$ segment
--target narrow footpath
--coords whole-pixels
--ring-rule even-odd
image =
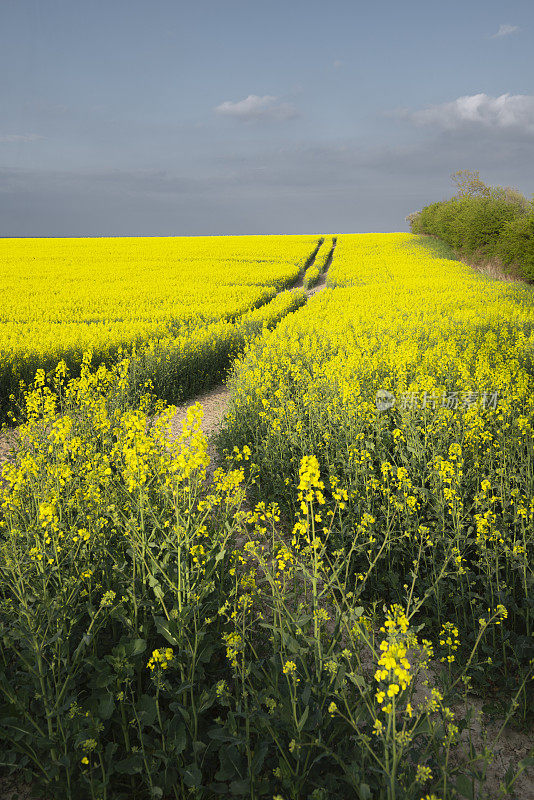
[[[190,406],[197,402],[202,404],[204,411],[204,415],[202,423],[202,429],[209,441],[209,454],[212,461],[215,456],[215,449],[213,443],[213,438],[220,428],[221,424],[229,405],[230,393],[225,384],[222,382],[201,395],[196,396],[177,406],[177,410],[171,425],[171,438],[178,436],[181,432],[182,423]],[[306,290],[308,299],[321,291],[326,287],[327,273],[332,261],[337,239],[333,236],[333,245],[324,269],[314,287]],[[305,269],[291,288],[303,288]],[[313,265],[316,255],[315,255],[307,268]]]
[[[221,382],[209,390],[177,405],[177,410],[171,424],[171,439],[181,434],[182,423],[189,407],[197,402],[202,404],[204,411],[202,430],[210,442],[218,431],[229,404],[229,391],[225,384]],[[12,458],[17,442],[17,428],[8,428],[0,433],[0,473],[4,463]],[[331,263],[337,239],[333,236],[333,245],[329,257],[316,285],[306,291],[308,299],[326,287],[326,274]],[[304,270],[294,284],[290,288],[303,288]],[[209,445],[209,453],[212,460],[215,456],[215,450],[212,440]],[[317,252],[306,267],[306,269],[313,265]]]

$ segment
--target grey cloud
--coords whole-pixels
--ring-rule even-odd
[[[506,93],[494,98],[484,93],[459,97],[451,102],[435,105],[416,111],[404,111],[399,113],[417,125],[434,127],[449,130],[470,127],[504,129],[517,129],[534,134],[534,95],[514,95]]]
[[[476,137],[471,129],[444,130],[426,129],[423,136],[402,145],[385,144],[367,148],[354,139],[331,144],[302,142],[292,145],[267,147],[248,156],[238,149],[216,157],[195,157],[185,168],[69,170],[0,169],[0,236],[175,235],[242,233],[355,232],[406,229],[404,218],[409,212],[454,193],[449,174],[463,168],[479,170],[483,179],[492,184],[515,185],[528,195],[534,190],[534,144],[532,136],[517,128],[479,128]]]
[[[29,193],[36,192],[46,192],[53,196],[74,191],[84,191],[91,195],[98,193],[105,193],[109,195],[135,195],[144,196],[172,194],[179,195],[208,193],[222,180],[216,176],[208,178],[195,178],[173,174],[167,170],[153,169],[142,169],[126,170],[116,169],[85,171],[40,170],[34,169],[0,168],[0,191],[4,193],[13,192]]]
[[[517,26],[506,24],[501,24],[497,33],[493,34],[491,38],[500,38],[515,33],[521,29]]]
[[[381,202],[394,196],[399,207],[408,206],[408,211],[454,193],[449,176],[459,168],[478,169],[484,179],[493,184],[516,185],[529,196],[534,188],[534,149],[532,139],[515,132],[501,131],[497,137],[492,131],[484,131],[476,137],[465,131],[446,131],[427,136],[424,140],[401,145],[380,145],[364,148],[358,142],[350,141],[334,145],[303,145],[267,151],[256,157],[244,157],[238,153],[217,160],[217,167],[225,166],[235,175],[241,192],[260,190],[266,193],[293,192],[308,198],[313,195],[354,197],[358,191],[368,198],[379,219]]]
[[[297,116],[297,112],[294,106],[290,103],[284,102],[279,102],[279,97],[268,95],[261,96],[255,95],[249,95],[245,99],[235,102],[229,101],[225,101],[215,108],[215,112],[221,115],[235,118],[244,121],[262,120],[266,119],[273,120],[287,120]]]
[[[27,143],[32,142],[43,139],[44,137],[37,134],[32,133],[28,134],[0,134],[0,143],[12,143],[23,142]]]

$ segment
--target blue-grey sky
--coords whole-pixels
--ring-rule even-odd
[[[465,168],[478,170],[489,183],[516,186],[530,197],[534,191],[534,0],[365,0],[269,0],[0,0],[0,236],[196,235],[203,234],[352,232],[406,230],[405,215],[425,204],[452,194],[451,172]]]

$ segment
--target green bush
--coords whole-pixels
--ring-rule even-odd
[[[534,208],[530,213],[515,217],[504,226],[498,244],[498,254],[505,264],[520,264],[525,277],[530,280],[534,280]]]
[[[466,195],[428,205],[420,213],[411,215],[407,218],[410,223],[412,232],[433,235],[443,240],[466,256],[487,259],[499,259],[505,267],[515,266],[526,280],[534,279],[534,207],[517,193],[497,187],[484,195]]]

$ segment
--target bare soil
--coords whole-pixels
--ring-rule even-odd
[[[468,760],[470,743],[478,754],[482,754],[486,746],[493,757],[487,767],[484,794],[479,796],[476,800],[492,800],[500,797],[500,786],[509,768],[516,769],[521,760],[533,754],[534,750],[534,731],[519,730],[510,725],[501,730],[505,718],[487,716],[482,710],[484,703],[479,696],[468,694],[466,702],[462,701],[450,705],[456,724],[466,719],[467,710],[472,710],[472,716],[468,725],[462,732],[459,739],[463,756],[458,753],[454,755],[456,763],[463,761],[463,757]],[[436,661],[429,663],[428,667],[420,671],[414,692],[415,703],[422,703],[429,695],[429,687],[438,685],[437,677],[440,671],[440,664]],[[530,768],[522,772],[513,786],[512,794],[506,796],[512,800],[534,800],[534,770]]]
[[[204,413],[201,424],[201,428],[208,441],[208,455],[210,459],[208,474],[212,475],[214,470],[219,464],[218,454],[215,445],[214,440],[228,407],[230,395],[229,391],[222,382],[210,390],[195,398],[179,405],[171,424],[170,436],[172,440],[181,434],[182,424],[186,416],[188,408],[197,402],[202,405]]]
[[[315,286],[305,291],[309,299],[312,296],[324,289],[326,285],[326,278],[327,280],[326,272],[322,272]]]
[[[3,482],[1,475],[3,466],[6,461],[12,461],[14,458],[16,450],[18,438],[17,433],[17,428],[7,428],[0,431],[0,487]]]

